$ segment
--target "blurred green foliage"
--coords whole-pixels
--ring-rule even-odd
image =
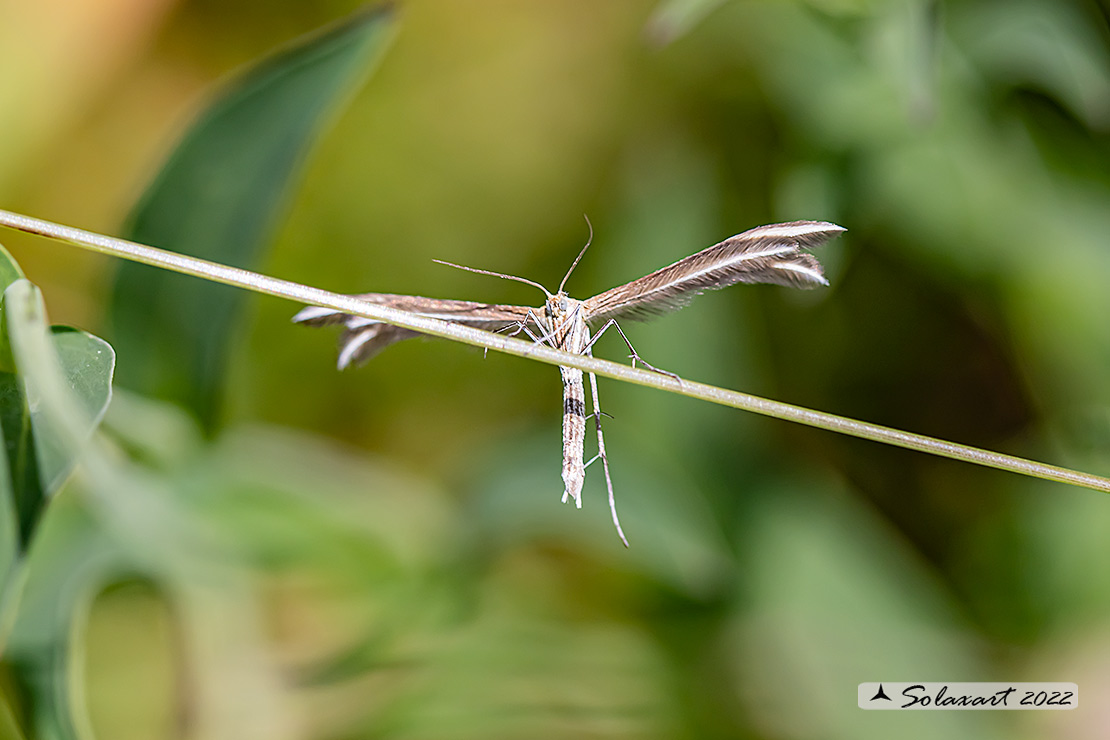
[[[364,12],[307,43],[299,44],[267,61],[224,90],[192,127],[132,214],[125,237],[141,243],[241,267],[255,265],[274,228],[276,216],[286,206],[286,194],[323,117],[381,53],[390,19],[389,12]],[[209,431],[218,423],[233,328],[243,294],[138,264],[123,264],[113,287],[112,334],[117,347],[131,359],[119,381],[126,387],[177,402],[196,414]]]
[[[1101,737],[1110,593],[1110,513],[1104,496],[800,428],[614,383],[601,383],[615,484],[631,551],[611,533],[599,475],[588,479],[583,511],[559,505],[559,381],[551,368],[436,342],[405,342],[357,372],[334,373],[331,337],[288,325],[294,306],[252,296],[221,330],[201,324],[198,336],[230,347],[216,436],[205,436],[197,416],[158,396],[116,393],[100,440],[46,510],[33,540],[7,650],[0,732],[19,724],[30,737],[198,738],[524,737]],[[556,282],[586,237],[580,213],[591,216],[596,241],[567,288],[583,298],[757,224],[799,218],[835,220],[850,231],[822,254],[833,288],[805,294],[760,285],[703,297],[679,314],[625,329],[645,359],[687,377],[980,446],[1110,474],[1110,290],[1110,11],[1094,0],[651,0],[413,2],[399,8],[397,35],[373,78],[322,136],[270,252],[251,256],[262,271],[326,288],[535,303],[531,289],[434,266],[432,257]],[[0,161],[4,206],[113,233],[221,72],[351,9],[350,4],[230,3],[113,0],[95,17],[114,32],[94,48],[74,42],[50,2],[28,4],[0,32],[14,38],[45,26],[38,48],[4,42]],[[850,700],[856,683],[891,678],[1077,681],[1086,702],[1068,713],[861,713]],[[53,317],[118,340],[102,321],[116,264],[10,234],[4,240],[45,295]],[[117,359],[125,375],[186,356],[136,348]],[[113,310],[156,323],[148,302],[115,299]],[[619,340],[604,340],[598,354],[621,357]],[[182,331],[166,321],[169,347]]]

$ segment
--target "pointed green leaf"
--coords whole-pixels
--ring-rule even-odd
[[[112,347],[98,337],[69,327],[48,327],[37,287],[22,279],[13,282],[5,292],[2,309],[3,345],[10,348],[15,371],[0,371],[0,430],[6,455],[0,465],[0,494],[6,494],[7,510],[1,517],[10,517],[15,529],[5,521],[5,537],[14,534],[17,547],[12,551],[5,542],[6,558],[25,548],[47,498],[61,486],[76,460],[82,443],[89,437],[106,410],[110,399],[114,359]],[[66,398],[45,397],[62,392]]]
[[[24,277],[21,269],[18,264],[2,245],[0,245],[0,291],[6,289],[11,283],[20,278]]]
[[[19,514],[17,509],[15,490],[9,468],[9,456],[12,452],[7,443],[4,427],[10,409],[23,406],[22,395],[15,382],[14,365],[0,307],[0,448],[8,454],[0,454],[0,647],[7,630],[8,604],[18,598],[18,584],[14,577],[14,567],[20,552]],[[6,289],[10,284],[23,277],[20,267],[6,250],[0,245],[0,290]]]
[[[37,696],[31,687],[40,681],[50,684],[45,694],[68,708],[65,685],[51,678],[56,673],[41,667],[53,668],[65,641],[54,640],[33,653],[45,660],[37,669],[26,655],[14,657],[7,643],[27,581],[27,569],[18,566],[39,521],[48,496],[59,487],[77,459],[80,449],[105,411],[110,397],[114,353],[105,342],[75,329],[48,327],[39,289],[24,279],[17,279],[4,291],[0,314],[5,349],[10,351],[11,367],[0,372],[0,433],[3,437],[5,455],[0,456],[0,488],[4,488],[4,579],[0,593],[0,647],[13,679],[27,697]],[[49,711],[56,727],[46,737],[74,737],[67,709],[55,707]],[[28,711],[33,714],[51,702],[32,700]],[[55,612],[47,622],[70,618],[68,613]],[[73,582],[73,569],[66,576]]]
[[[0,295],[13,282],[24,277],[21,269],[18,264],[2,245],[0,245]],[[6,337],[6,331],[0,321],[0,371],[11,371],[14,367],[10,351],[10,347]]]
[[[256,266],[282,212],[293,180],[329,114],[366,73],[386,45],[393,16],[387,8],[360,13],[324,33],[315,34],[259,64],[224,89],[186,135],[136,209],[127,236],[133,240],[244,268]],[[217,420],[226,359],[243,293],[134,263],[122,266],[113,295],[114,344],[128,362],[120,368],[120,384],[147,395],[178,402],[195,412],[209,431]]]
[[[68,387],[82,412],[79,421],[84,425],[86,438],[96,428],[107,409],[111,396],[111,386],[115,357],[112,347],[103,339],[75,328],[66,326],[52,326],[49,332]],[[64,448],[60,440],[42,433],[49,427],[41,418],[41,412],[36,409],[31,414],[32,422],[39,434],[40,447],[37,452],[47,495],[58,489],[72,469],[78,450]]]

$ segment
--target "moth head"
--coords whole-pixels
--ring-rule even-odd
[[[568,297],[565,293],[561,292],[549,297],[545,304],[545,316],[550,319],[564,317],[570,312],[570,305]]]

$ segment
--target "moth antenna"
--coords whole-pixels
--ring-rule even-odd
[[[585,245],[575,259],[561,282],[559,286],[558,292],[562,293],[566,283],[570,276],[585,253],[590,246],[594,235],[592,224],[586,214],[583,214],[589,229],[589,236]]]
[[[471,272],[516,281],[534,286],[544,292],[547,297],[551,299],[552,295],[543,286],[535,282],[525,278],[482,269],[465,266],[438,259],[433,259],[433,262]]]

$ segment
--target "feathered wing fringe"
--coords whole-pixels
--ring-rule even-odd
[[[801,288],[809,288],[827,284],[820,264],[814,256],[803,250],[814,248],[843,232],[844,228],[828,222],[800,221],[757,227],[728,239],[639,279],[600,294],[584,302],[590,323],[596,325],[613,318],[647,318],[679,309],[702,292],[723,288],[738,283],[769,283]]]
[[[362,365],[391,344],[420,335],[419,332],[397,327],[374,320],[321,307],[312,306],[301,310],[292,318],[294,322],[314,327],[342,325],[345,329],[339,338],[338,369]],[[395,308],[493,331],[517,325],[529,320],[527,308],[403,295],[370,293],[350,296],[370,303]]]

